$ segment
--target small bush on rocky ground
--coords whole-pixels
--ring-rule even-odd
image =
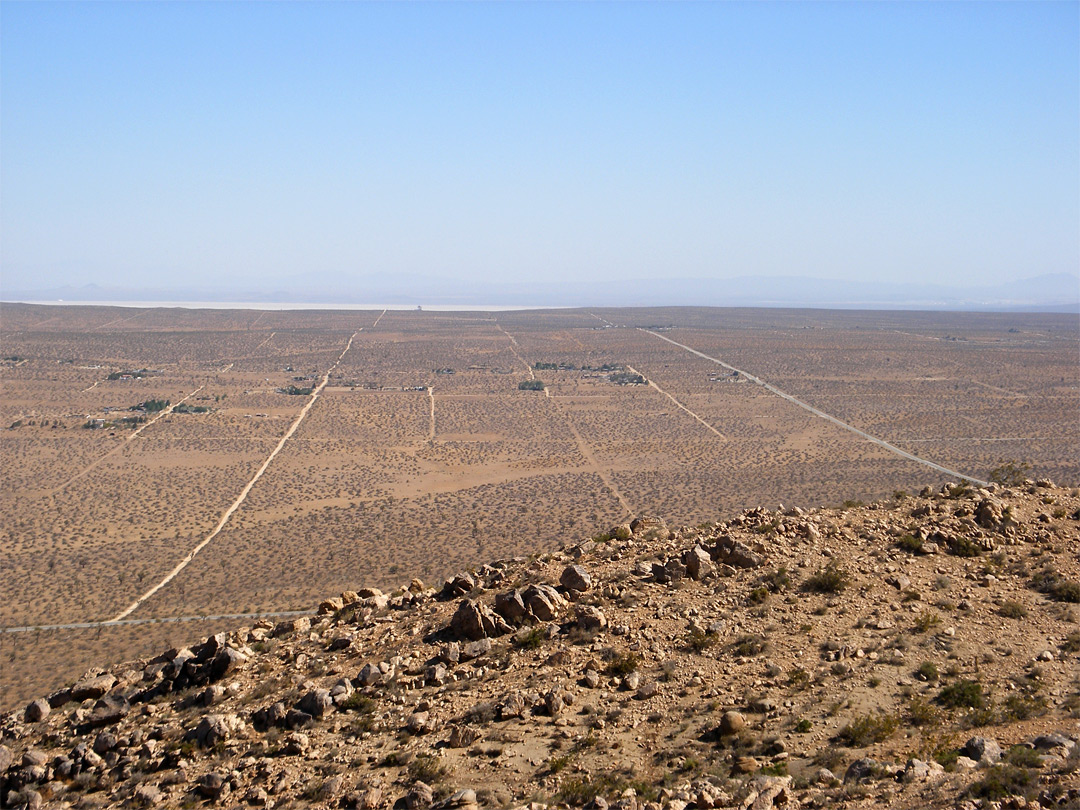
[[[832,560],[824,568],[820,569],[806,581],[804,586],[806,590],[819,593],[838,593],[844,590],[850,582],[850,577],[847,571]]]
[[[717,644],[720,638],[714,633],[709,633],[698,628],[695,628],[688,633],[686,639],[686,644],[689,650],[699,653]]]
[[[974,680],[960,680],[943,688],[937,697],[937,701],[942,705],[950,709],[963,708],[984,709],[987,704],[987,697],[983,691],[981,683]]]
[[[732,645],[731,650],[734,655],[742,657],[751,657],[759,655],[765,652],[768,647],[768,642],[763,636],[755,634],[743,634]]]
[[[625,784],[620,778],[613,774],[605,773],[594,776],[572,777],[564,780],[560,786],[556,797],[560,802],[574,806],[583,806],[594,800],[598,796],[611,796],[622,792]]]
[[[998,801],[1010,796],[1026,796],[1036,783],[1034,776],[1025,768],[1010,764],[992,766],[987,770],[984,777],[970,785],[967,791],[968,795],[974,798]]]
[[[1047,703],[1045,698],[1038,695],[1014,694],[1006,698],[1001,713],[1004,720],[1025,720],[1045,714],[1047,710]]]
[[[1006,486],[1021,486],[1031,473],[1032,468],[1029,463],[1010,460],[1000,459],[998,466],[989,471],[989,481]]]
[[[864,747],[871,744],[884,741],[895,731],[898,725],[897,717],[890,715],[880,715],[868,714],[856,718],[843,727],[838,735],[838,741],[850,747]]]
[[[897,541],[897,546],[903,550],[912,553],[918,553],[922,551],[923,547],[923,541],[915,535],[909,534],[903,534]]]
[[[1080,582],[1067,581],[1053,566],[1048,566],[1034,576],[1032,583],[1033,587],[1056,601],[1071,603],[1080,603]]]
[[[1007,618],[1018,619],[1025,618],[1028,614],[1027,610],[1023,604],[1014,600],[1007,600],[1001,604],[998,610],[999,615]]]
[[[911,702],[908,707],[907,717],[910,724],[917,727],[927,727],[936,725],[940,721],[939,711],[923,698],[916,696]]]
[[[936,612],[927,610],[922,612],[916,619],[914,627],[915,632],[922,633],[926,632],[941,623],[940,617]]]
[[[948,549],[950,553],[956,556],[964,558],[972,558],[980,556],[983,550],[979,545],[969,538],[964,536],[950,538],[948,545]]]
[[[610,660],[606,669],[606,674],[610,676],[625,676],[637,670],[639,663],[637,655],[633,652],[615,654]]]
[[[515,635],[512,640],[513,644],[520,649],[530,650],[539,648],[545,639],[545,633],[543,628],[539,627],[533,627],[528,632]]]
[[[408,774],[413,781],[421,781],[430,785],[435,784],[443,780],[447,774],[447,768],[434,756],[426,754],[418,754],[408,766]]]

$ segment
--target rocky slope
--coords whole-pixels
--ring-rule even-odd
[[[831,509],[753,509],[722,522],[672,530],[657,518],[642,518],[554,554],[495,562],[432,589],[417,581],[391,595],[365,588],[325,601],[313,617],[240,629],[144,660],[87,673],[79,682],[1,719],[2,802],[10,807],[221,807],[442,808],[569,806],[626,810],[798,807],[1080,807],[1080,491],[1042,482],[986,490],[950,485],[880,503]]]

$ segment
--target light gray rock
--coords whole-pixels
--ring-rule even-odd
[[[52,711],[47,700],[41,699],[37,699],[28,704],[25,710],[24,714],[26,722],[31,723],[39,722],[47,718]]]
[[[560,584],[568,590],[581,592],[588,591],[591,587],[592,583],[592,579],[583,566],[575,564],[566,567],[560,577]]]

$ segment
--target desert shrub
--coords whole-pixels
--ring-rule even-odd
[[[998,801],[1007,797],[1017,795],[1026,795],[1031,789],[1035,780],[1033,776],[1027,769],[1009,764],[993,766],[986,771],[983,778],[971,784],[967,790],[967,794],[974,798]]]
[[[927,610],[918,615],[915,622],[914,630],[919,633],[923,633],[939,625],[941,622],[940,616],[934,611]]]
[[[606,669],[606,674],[610,676],[625,676],[637,670],[639,663],[638,656],[633,652],[615,654],[614,657],[610,660]]]
[[[489,701],[483,701],[470,708],[466,713],[466,719],[471,722],[479,724],[484,724],[492,722],[495,718],[496,714],[496,703]]]
[[[801,718],[795,723],[794,729],[796,733],[808,733],[812,728],[812,722],[805,718]]]
[[[512,639],[512,643],[520,649],[530,650],[539,648],[543,643],[546,637],[544,628],[538,627],[533,627],[526,632],[516,634]]]
[[[794,668],[789,674],[787,680],[788,686],[797,690],[806,688],[810,680],[810,674],[803,668]]]
[[[1018,462],[1014,460],[999,459],[998,465],[989,472],[988,477],[990,481],[1006,486],[1021,486],[1028,477],[1033,467],[1027,462]]]
[[[914,697],[908,706],[907,717],[909,724],[916,727],[928,727],[936,725],[939,720],[939,712],[927,701],[920,697]]]
[[[786,567],[781,567],[764,575],[760,580],[761,586],[765,588],[771,593],[782,593],[790,586],[791,582],[790,573]]]
[[[1030,747],[1022,745],[1015,745],[1009,749],[1004,758],[1007,763],[1021,767],[1028,768],[1042,768],[1042,763],[1041,758],[1037,751]]]
[[[443,780],[447,774],[447,768],[434,756],[427,754],[418,754],[409,764],[407,769],[410,777],[413,781],[421,781],[430,785],[435,784]]]
[[[767,601],[770,595],[770,591],[765,586],[760,586],[753,589],[748,593],[746,601],[750,605],[758,605]]]
[[[941,705],[952,709],[961,708],[984,709],[987,704],[987,696],[983,691],[981,683],[974,680],[960,680],[943,688],[936,699]]]
[[[1031,586],[1035,589],[1058,601],[1074,603],[1080,601],[1080,583],[1076,583],[1066,580],[1058,570],[1051,565],[1047,565],[1032,577]]]
[[[731,650],[734,655],[745,657],[751,657],[759,655],[765,652],[768,647],[768,642],[763,636],[755,634],[743,634],[732,643]]]
[[[370,714],[374,712],[376,707],[376,701],[371,698],[366,696],[359,692],[355,692],[347,698],[342,705],[342,709],[348,711],[354,711],[363,714]]]
[[[1007,600],[998,608],[998,614],[1006,618],[1019,619],[1025,618],[1028,614],[1027,610],[1023,604],[1014,600]]]
[[[548,762],[548,771],[552,774],[557,774],[566,768],[570,762],[570,756],[566,755],[551,757]]]
[[[849,747],[864,747],[871,744],[883,741],[892,735],[898,725],[897,717],[890,715],[884,715],[867,714],[858,717],[851,721],[841,729],[838,735],[838,740]]]
[[[709,633],[697,628],[695,628],[688,633],[686,637],[686,645],[689,650],[700,653],[706,649],[715,645],[719,641],[719,637],[714,633]]]
[[[923,547],[923,541],[915,535],[908,533],[898,538],[897,545],[902,550],[912,553],[918,553],[922,551]]]
[[[563,780],[556,795],[557,799],[561,802],[573,806],[583,806],[594,800],[598,796],[612,796],[621,792],[625,787],[623,780],[611,773],[603,773],[590,777],[573,777]]]
[[[982,549],[979,545],[969,538],[964,536],[957,536],[949,539],[947,544],[949,552],[954,555],[964,558],[973,558],[982,555]]]
[[[939,677],[939,672],[936,664],[930,661],[925,661],[920,665],[916,671],[917,675],[924,680],[930,682],[936,682]]]
[[[804,588],[807,590],[820,593],[838,593],[844,590],[850,582],[850,576],[847,571],[834,561],[830,561],[824,568],[820,569],[805,581]]]
[[[1039,695],[1021,694],[1012,694],[1005,700],[1001,710],[1002,718],[1006,720],[1025,720],[1045,714],[1047,710],[1047,703],[1045,698]]]
[[[1080,652],[1080,632],[1074,631],[1068,635],[1064,641],[1059,646],[1062,651],[1068,653],[1073,653]]]

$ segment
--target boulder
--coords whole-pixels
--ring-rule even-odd
[[[194,731],[195,742],[201,747],[210,748],[228,739],[230,730],[224,716],[217,714],[212,714],[204,717]]]
[[[519,625],[527,615],[528,610],[522,598],[520,589],[496,595],[494,607],[496,612],[512,625]]]
[[[861,758],[851,763],[845,773],[843,780],[844,784],[853,783],[857,784],[861,782],[872,778],[879,771],[880,767],[878,762],[870,758]]]
[[[410,715],[406,723],[406,728],[409,733],[416,735],[424,734],[431,730],[431,718],[429,712],[425,711],[419,711]]]
[[[309,714],[314,718],[318,719],[322,717],[327,713],[333,710],[334,706],[333,700],[329,691],[325,689],[312,689],[301,698],[298,705],[300,710]]]
[[[373,686],[381,682],[383,678],[383,674],[379,668],[375,665],[368,663],[362,668],[358,674],[357,679],[361,687]]]
[[[116,684],[117,680],[111,673],[104,673],[85,676],[72,687],[70,694],[72,700],[79,701],[101,698]]]
[[[696,546],[687,552],[684,558],[684,562],[687,574],[692,580],[699,581],[705,579],[714,573],[714,567],[710,555],[700,546]]]
[[[737,734],[746,728],[746,721],[744,716],[740,713],[736,711],[726,711],[721,717],[719,729],[721,734],[725,736]]]
[[[453,748],[466,748],[480,738],[480,732],[473,728],[466,726],[455,726],[451,731],[448,743],[448,747]]]
[[[962,754],[981,764],[988,765],[996,764],[1001,759],[1002,749],[996,741],[990,738],[977,736],[971,738],[966,742],[961,750]]]
[[[117,723],[130,712],[130,704],[127,698],[121,695],[109,695],[95,702],[93,710],[86,719],[86,724],[91,728],[98,728]]]
[[[24,712],[25,721],[28,723],[34,723],[39,722],[47,718],[51,711],[48,701],[43,699],[37,699],[28,704]]]
[[[468,642],[461,645],[460,650],[460,661],[465,662],[476,659],[485,655],[491,651],[492,647],[491,640],[487,638],[483,638],[476,641]]]
[[[416,781],[411,787],[405,797],[405,804],[408,810],[427,810],[433,802],[434,796],[432,788],[421,781]]]
[[[588,632],[598,631],[607,627],[608,622],[603,612],[596,607],[590,606],[579,605],[576,610],[576,622],[578,627],[582,630]]]
[[[321,616],[335,613],[343,609],[345,603],[343,599],[339,597],[331,597],[321,602],[318,607],[317,613]]]
[[[450,621],[450,632],[459,640],[477,641],[483,638],[500,635],[507,632],[511,629],[503,619],[482,603],[464,598]]]
[[[522,598],[529,612],[537,621],[546,622],[554,621],[560,610],[567,605],[566,600],[551,586],[540,584],[535,584],[527,587],[523,593]]]
[[[217,772],[209,772],[201,777],[197,784],[197,789],[200,795],[213,801],[217,801],[230,791],[230,786],[228,780],[225,775]]]
[[[560,577],[560,584],[569,591],[574,591],[583,592],[589,590],[592,584],[592,579],[583,566],[575,564],[566,567]]]

